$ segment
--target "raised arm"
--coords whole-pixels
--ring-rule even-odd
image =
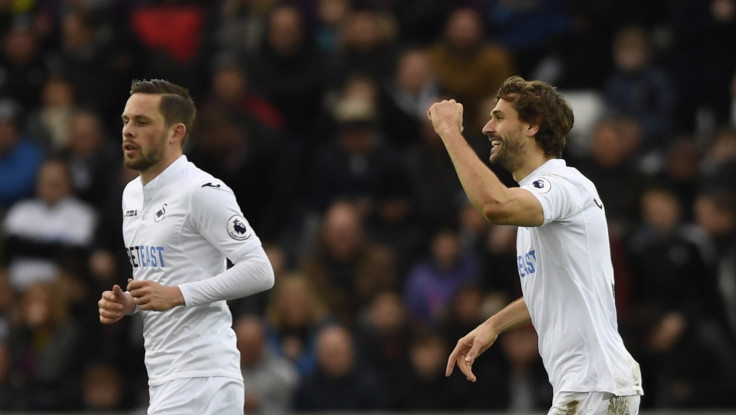
[[[481,161],[462,135],[463,109],[462,105],[452,100],[432,104],[428,112],[428,116],[431,121],[436,132],[442,140],[453,163],[461,183],[470,201],[484,216],[490,223],[497,224],[525,226],[540,226],[543,222],[543,212],[541,204],[529,191],[518,188],[508,188],[501,182],[493,171]]]

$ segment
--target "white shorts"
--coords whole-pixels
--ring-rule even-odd
[[[637,395],[625,396],[617,396],[613,394],[604,392],[561,392],[554,397],[553,404],[547,415],[606,415],[610,414],[621,415],[638,415],[641,396]]]
[[[244,414],[244,405],[245,395],[243,382],[236,379],[221,377],[199,377],[197,378],[189,378],[177,379],[158,386],[149,386],[150,401],[148,411],[148,415],[200,415],[207,414],[240,415]]]

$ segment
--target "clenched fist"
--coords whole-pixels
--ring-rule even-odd
[[[442,137],[445,134],[452,131],[463,132],[463,108],[462,104],[458,103],[453,99],[449,100],[445,100],[434,104],[428,109],[428,118],[431,120],[436,133]]]

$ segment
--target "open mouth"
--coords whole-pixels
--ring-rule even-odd
[[[122,147],[125,154],[128,155],[129,155],[137,151],[138,149],[138,147],[134,145],[129,143],[125,143]]]
[[[503,145],[501,140],[492,139],[490,141],[492,149],[491,151],[494,152],[500,150],[500,149],[502,146]]]

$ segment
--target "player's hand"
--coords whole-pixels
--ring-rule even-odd
[[[461,133],[463,132],[463,108],[462,104],[458,103],[453,99],[449,100],[446,100],[433,104],[429,109],[427,114],[430,121],[431,120],[436,133],[440,135],[440,136],[449,129],[453,129]]]
[[[494,329],[486,322],[480,325],[458,341],[454,349],[448,359],[445,376],[450,376],[456,364],[469,381],[474,382],[478,379],[472,371],[472,365],[477,357],[488,349],[496,340],[498,335]]]
[[[165,311],[180,305],[184,305],[184,299],[179,288],[175,286],[165,286],[149,280],[145,280],[135,281],[130,278],[127,288],[134,300],[136,305],[140,306],[142,310]]]
[[[99,318],[101,323],[106,324],[110,324],[115,323],[135,308],[135,304],[132,297],[124,292],[118,284],[114,285],[112,290],[108,290],[103,292],[98,303]]]

